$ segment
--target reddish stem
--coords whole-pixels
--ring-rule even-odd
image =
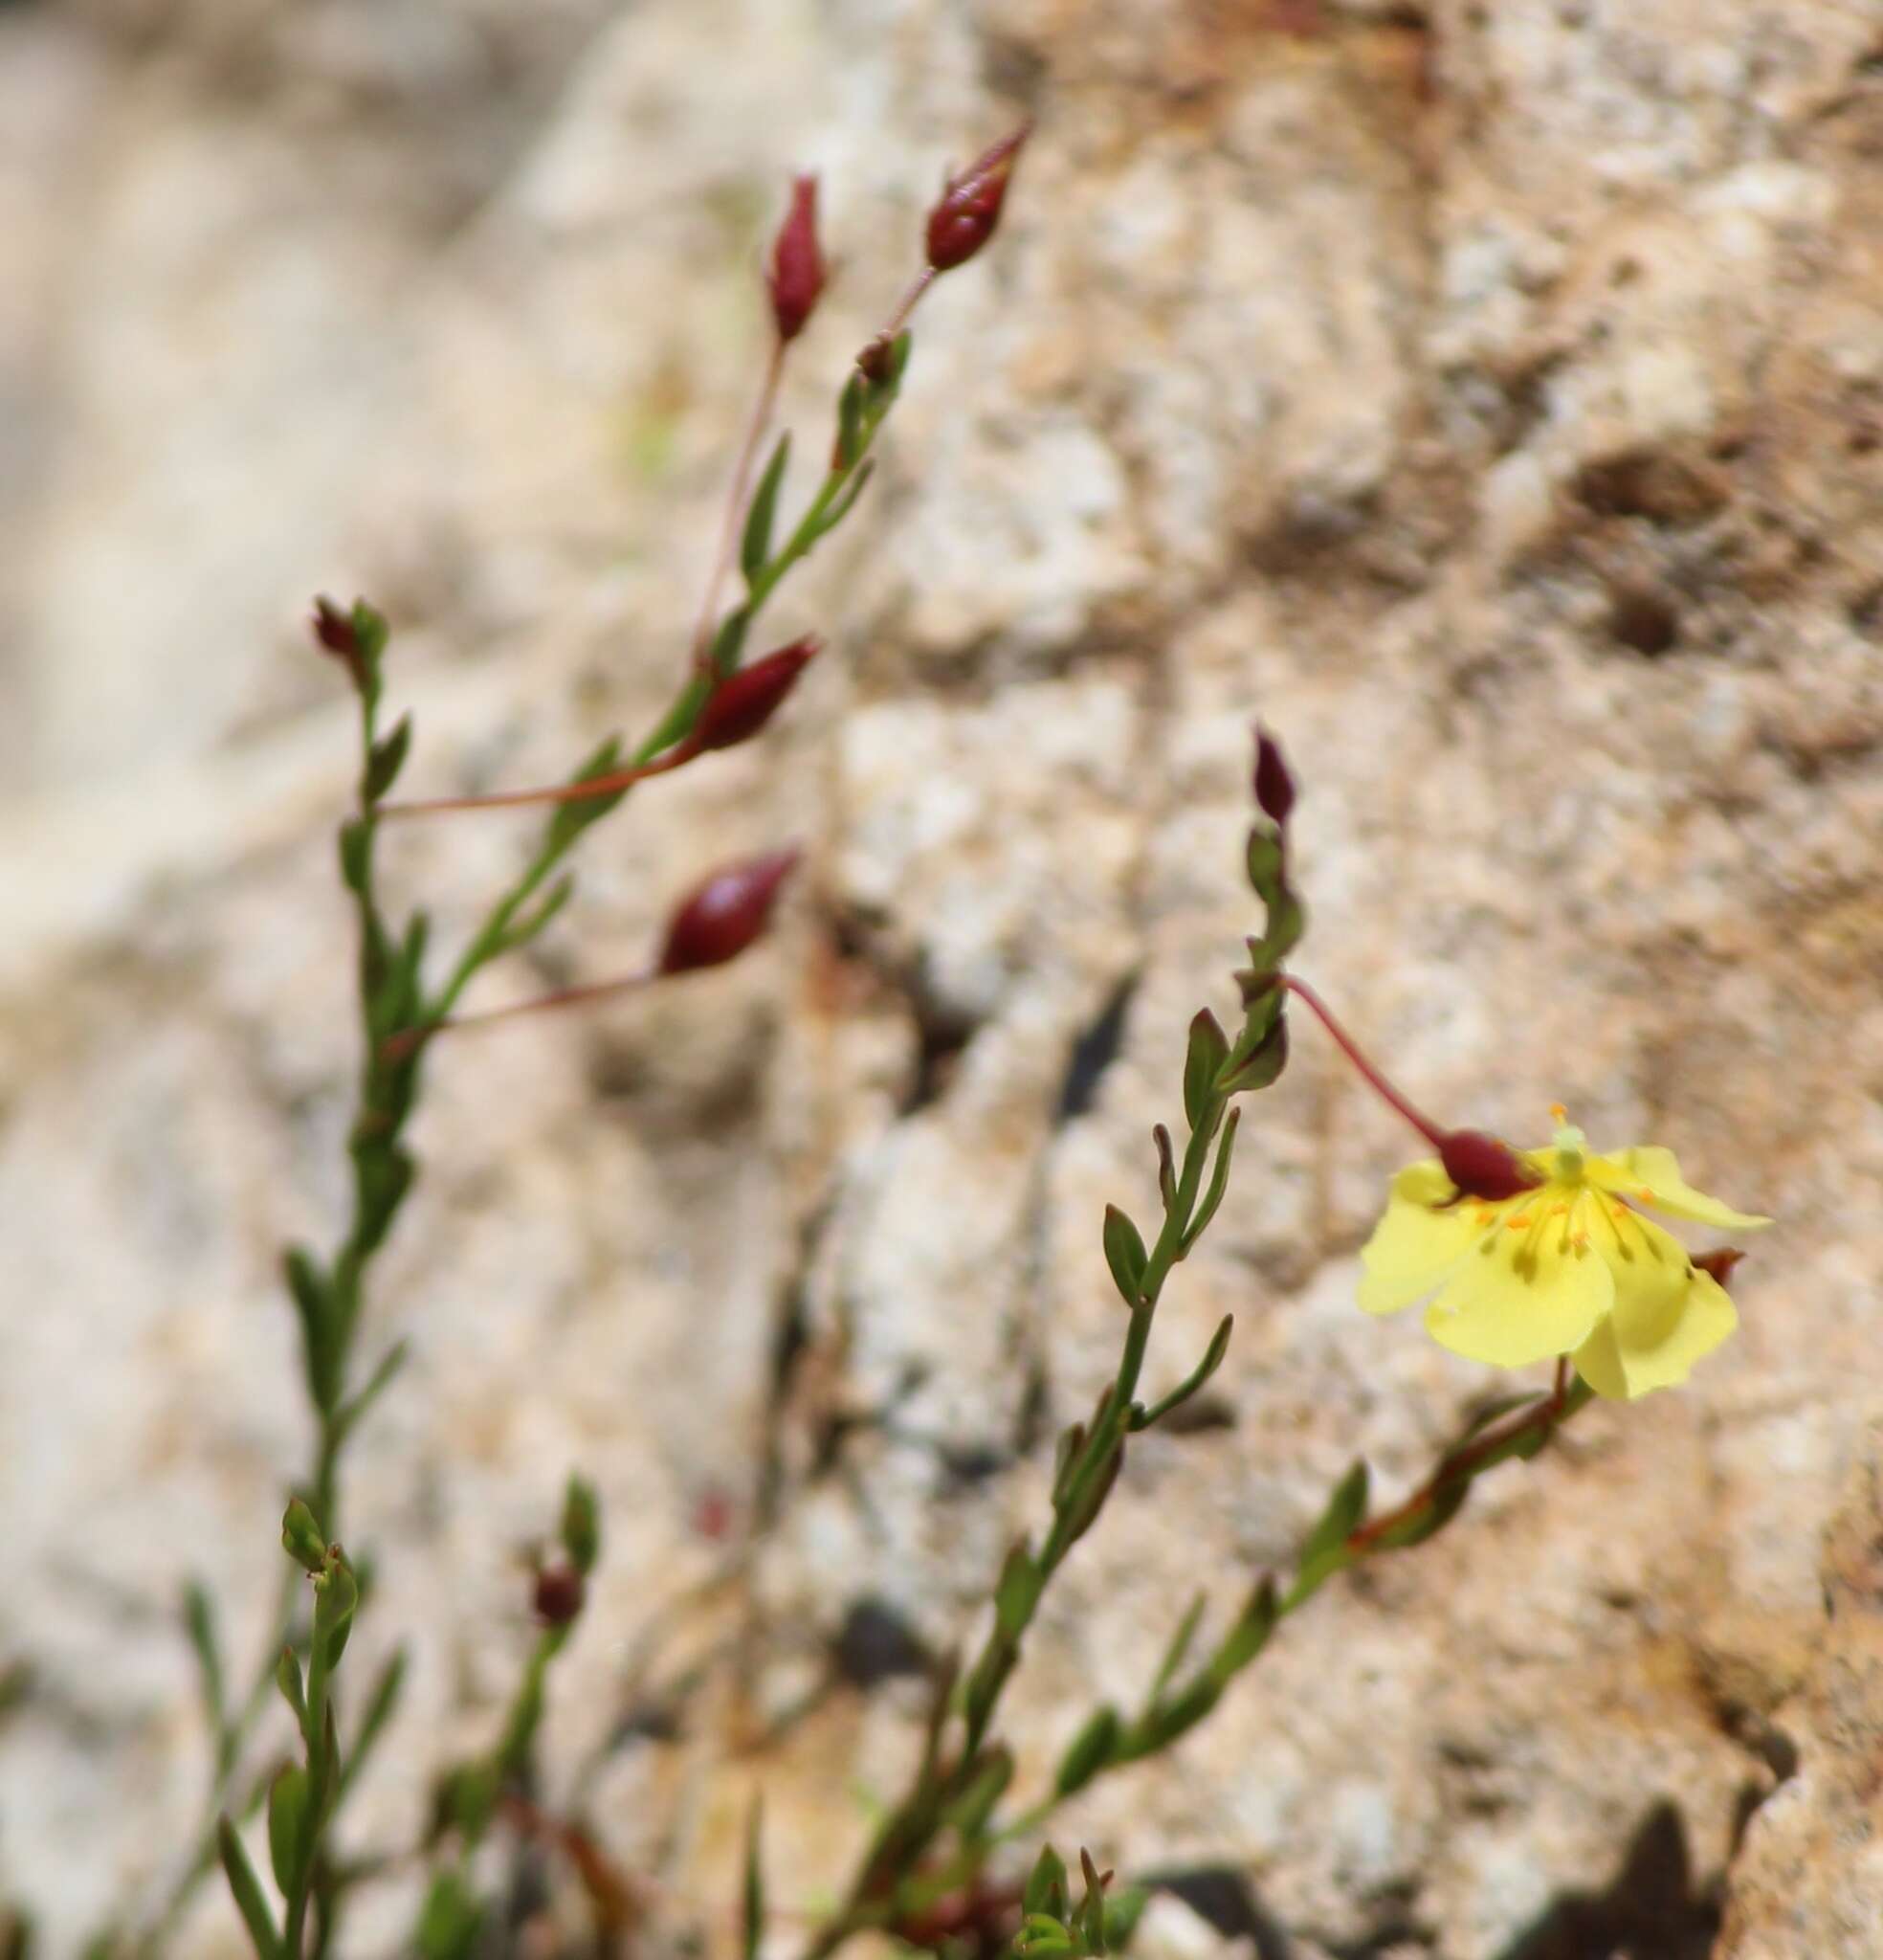
[[[1439,1469],[1401,1505],[1355,1529],[1346,1540],[1346,1548],[1359,1555],[1369,1551],[1383,1537],[1421,1515],[1443,1494],[1462,1481],[1468,1483],[1481,1463],[1515,1438],[1536,1429],[1551,1434],[1564,1416],[1570,1379],[1567,1356],[1560,1356],[1557,1363],[1555,1385],[1547,1398],[1517,1414],[1513,1420],[1481,1436],[1467,1447],[1447,1457]]]
[[[710,661],[719,594],[731,563],[744,515],[745,499],[756,457],[776,404],[788,342],[775,334],[762,384],[750,417],[735,469],[716,551],[692,640],[695,665],[704,672]]]
[[[857,359],[857,365],[869,379],[880,380],[886,372],[888,357],[897,338],[930,286],[939,275],[934,266],[925,264],[913,279],[883,326],[867,345]]]
[[[447,1016],[405,1031],[388,1038],[381,1050],[386,1059],[396,1063],[438,1034],[481,1026],[550,1011],[636,990],[661,977],[654,969],[644,969],[609,981],[563,988],[514,1005],[466,1014]]]
[[[1301,998],[1317,1015],[1338,1046],[1367,1083],[1435,1148],[1443,1148],[1447,1133],[1423,1114],[1385,1078],[1369,1060],[1318,994],[1304,982],[1285,973],[1275,976],[1278,985]]]
[[[690,738],[656,760],[572,783],[527,790],[380,804],[377,814],[390,816],[428,814],[457,811],[578,802],[619,793],[641,781],[687,764],[700,752],[697,743]]]

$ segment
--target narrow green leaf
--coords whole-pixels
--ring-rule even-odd
[[[1022,1909],[1028,1914],[1057,1920],[1063,1917],[1068,1897],[1067,1869],[1054,1849],[1049,1844],[1043,1847],[1025,1884]]]
[[[402,1370],[409,1356],[409,1343],[401,1337],[383,1356],[361,1390],[343,1405],[335,1421],[337,1442],[343,1442],[384,1391]]]
[[[757,1960],[764,1939],[766,1912],[762,1853],[763,1797],[755,1796],[748,1817],[742,1892],[742,1949],[744,1960]]]
[[[748,586],[756,581],[768,560],[778,501],[790,447],[789,430],[781,434],[748,507],[740,548],[740,561],[742,574]]]
[[[1341,1549],[1350,1535],[1365,1519],[1370,1478],[1365,1460],[1359,1459],[1333,1491],[1320,1517],[1303,1544],[1298,1559],[1299,1570],[1305,1571],[1329,1554]]]
[[[1229,1114],[1218,1148],[1210,1183],[1202,1203],[1182,1242],[1181,1255],[1186,1257],[1211,1222],[1227,1191],[1235,1138],[1241,1113],[1240,1108],[1232,1108]]]
[[[223,1741],[228,1728],[223,1670],[210,1598],[201,1582],[191,1578],[184,1588],[184,1618],[187,1632],[197,1659],[206,1713],[216,1741],[219,1761],[223,1753]]]
[[[1207,1009],[1200,1012],[1191,1022],[1184,1073],[1184,1098],[1186,1118],[1193,1132],[1206,1127],[1221,1096],[1216,1082],[1229,1051],[1228,1039],[1213,1014]]]
[[[394,784],[408,757],[412,730],[410,714],[403,714],[389,733],[372,746],[368,753],[362,788],[363,800],[368,804],[376,804]]]
[[[391,1653],[376,1679],[351,1751],[342,1770],[341,1786],[343,1793],[363,1770],[397,1708],[406,1676],[409,1654],[403,1644]]]
[[[278,1939],[259,1880],[231,1820],[225,1815],[218,1819],[216,1832],[218,1854],[235,1904],[248,1930],[258,1960],[276,1960],[279,1950]]]
[[[1200,1591],[1194,1597],[1174,1634],[1153,1682],[1149,1699],[1154,1703],[1175,1676],[1186,1657],[1206,1607],[1207,1595]]]
[[[566,1485],[561,1529],[562,1541],[572,1564],[585,1575],[591,1571],[599,1554],[601,1532],[598,1498],[593,1485],[578,1475],[571,1475]]]
[[[1178,1205],[1178,1183],[1171,1137],[1167,1127],[1160,1123],[1153,1126],[1153,1139],[1158,1158],[1158,1175],[1160,1197],[1166,1215],[1176,1212]]]
[[[1207,1673],[1220,1688],[1260,1655],[1278,1621],[1280,1609],[1273,1577],[1265,1574],[1257,1583],[1242,1612],[1210,1660]]]
[[[270,1785],[268,1800],[268,1832],[272,1868],[277,1883],[284,1896],[291,1896],[298,1885],[308,1816],[309,1783],[305,1769],[287,1765],[277,1771]]]
[[[567,849],[587,827],[610,812],[619,802],[624,791],[559,804],[545,828],[545,848],[557,852]],[[568,780],[579,783],[613,772],[621,763],[621,744],[619,736],[609,736]]]
[[[1010,1548],[1004,1564],[995,1590],[996,1623],[1008,1634],[1017,1636],[1027,1625],[1035,1607],[1042,1582],[1031,1556],[1028,1539],[1023,1537]]]
[[[1226,1094],[1258,1091],[1274,1084],[1285,1068],[1289,1054],[1288,1023],[1284,1017],[1276,1016],[1268,1027],[1267,1032],[1245,1053],[1237,1053],[1221,1085]]]
[[[1107,1895],[1104,1910],[1104,1934],[1107,1945],[1113,1951],[1121,1951],[1128,1946],[1150,1897],[1149,1888],[1142,1886],[1128,1886]]]
[[[475,1949],[481,1928],[483,1914],[481,1905],[456,1872],[445,1869],[434,1878],[422,1908],[415,1940],[422,1960],[466,1960]]]
[[[1106,1951],[1103,1914],[1104,1888],[1089,1851],[1082,1847],[1079,1854],[1084,1891],[1078,1916],[1081,1944],[1086,1953],[1101,1960]]]
[[[852,370],[839,396],[837,433],[831,460],[833,470],[846,471],[853,467],[862,453],[862,419],[868,386],[860,372]]]
[[[356,817],[342,825],[338,839],[341,875],[346,887],[359,896],[364,896],[371,880],[372,826]]]
[[[506,953],[520,949],[537,939],[569,901],[575,887],[574,874],[566,874],[557,880],[538,905],[514,921],[501,936],[499,950]]]
[[[1103,1250],[1115,1282],[1125,1303],[1135,1308],[1140,1304],[1142,1281],[1148,1258],[1142,1238],[1133,1221],[1117,1206],[1107,1205],[1105,1213],[1103,1230]]]
[[[315,1582],[315,1637],[325,1642],[326,1664],[330,1670],[338,1666],[347,1642],[359,1599],[357,1578],[343,1555],[336,1555]]]
[[[984,1752],[983,1757],[960,1794],[947,1807],[943,1820],[970,1843],[980,1836],[990,1815],[1010,1783],[1015,1769],[1012,1754],[1004,1746],[996,1745]]]
[[[1082,1788],[1108,1764],[1119,1730],[1119,1719],[1115,1708],[1108,1704],[1100,1707],[1089,1718],[1062,1757],[1055,1777],[1055,1792],[1064,1798]]]
[[[311,1745],[312,1738],[308,1731],[308,1715],[299,1658],[291,1647],[284,1646],[277,1665],[275,1679],[278,1690],[294,1714],[304,1743]]]
[[[818,541],[836,529],[845,520],[854,506],[872,477],[875,467],[874,457],[862,461],[844,489],[831,503],[817,525],[813,542]]]
[[[1233,1328],[1233,1316],[1225,1316],[1212,1336],[1206,1352],[1190,1374],[1171,1392],[1150,1407],[1134,1414],[1131,1423],[1134,1432],[1148,1429],[1198,1392],[1217,1370],[1226,1355]]]

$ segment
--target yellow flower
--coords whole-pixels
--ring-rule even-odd
[[[1687,1185],[1670,1149],[1643,1146],[1611,1156],[1590,1155],[1582,1131],[1564,1124],[1547,1149],[1516,1153],[1540,1180],[1534,1188],[1494,1202],[1462,1196],[1435,1159],[1414,1164],[1394,1178],[1387,1209],[1363,1251],[1360,1304],[1376,1315],[1395,1312],[1434,1292],[1425,1325],[1440,1345],[1470,1359],[1514,1369],[1565,1353],[1598,1395],[1624,1400],[1685,1380],[1693,1364],[1731,1335],[1738,1319],[1726,1292],[1670,1234],[1641,1213],[1640,1206],[1718,1229],[1751,1230],[1771,1221],[1737,1212]]]

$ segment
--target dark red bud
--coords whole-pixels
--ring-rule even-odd
[[[694,738],[699,751],[720,749],[745,742],[760,731],[787,697],[804,668],[821,649],[822,642],[813,635],[807,635],[767,655],[721,680],[710,695],[700,713]]]
[[[894,348],[894,337],[886,332],[874,337],[857,355],[855,365],[866,380],[878,386],[888,380]]]
[[[323,594],[316,598],[310,623],[318,644],[345,666],[357,686],[364,686],[366,678],[365,657],[351,616]]]
[[[777,331],[781,341],[788,342],[800,333],[814,309],[826,282],[827,269],[819,245],[816,217],[817,180],[814,174],[801,174],[794,179],[791,206],[775,237],[766,277]]]
[[[1253,772],[1253,793],[1258,807],[1278,828],[1286,825],[1296,801],[1296,786],[1278,746],[1258,723],[1256,729],[1256,755]]]
[[[926,231],[926,253],[929,265],[938,273],[953,269],[972,257],[987,241],[996,228],[1010,176],[1019,151],[1030,133],[1030,124],[1027,124],[993,145],[964,170],[945,183],[942,194],[928,215]]]
[[[586,1591],[583,1575],[571,1566],[557,1565],[543,1569],[537,1573],[534,1592],[534,1607],[537,1617],[546,1625],[556,1627],[568,1625],[580,1615],[585,1602]]]
[[[1495,1202],[1510,1198],[1543,1182],[1508,1146],[1482,1132],[1460,1129],[1444,1134],[1437,1143],[1442,1168],[1461,1195]]]
[[[684,899],[672,916],[657,970],[662,974],[674,974],[726,963],[739,955],[764,934],[781,886],[799,859],[796,848],[725,867],[710,877]]]
[[[1727,1288],[1732,1273],[1745,1255],[1741,1249],[1725,1247],[1694,1256],[1692,1263],[1697,1269],[1705,1272],[1723,1288]]]

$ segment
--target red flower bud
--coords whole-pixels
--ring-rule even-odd
[[[1507,1146],[1483,1132],[1460,1129],[1441,1135],[1437,1146],[1443,1169],[1461,1195],[1496,1202],[1539,1186],[1543,1180]]]
[[[801,174],[794,179],[791,206],[775,237],[766,277],[779,340],[788,343],[802,331],[817,302],[826,282],[827,270],[818,240],[816,221],[817,180],[814,174]]]
[[[668,975],[721,964],[739,956],[764,932],[781,885],[793,868],[800,855],[795,848],[730,866],[712,875],[684,899],[672,916],[656,971]]]
[[[1264,727],[1256,726],[1256,756],[1253,772],[1253,794],[1258,807],[1278,827],[1286,826],[1296,799],[1296,788],[1279,747]]]
[[[356,687],[365,688],[366,681],[366,662],[351,615],[323,594],[316,598],[310,623],[318,644],[344,665]]]
[[[1723,1288],[1727,1288],[1733,1271],[1744,1256],[1741,1249],[1725,1247],[1694,1256],[1692,1263],[1697,1269],[1705,1272]]]
[[[938,273],[953,269],[972,257],[987,241],[995,230],[1017,154],[1030,133],[1030,124],[1027,124],[992,146],[964,171],[945,182],[942,194],[928,215],[926,231],[927,263]]]
[[[720,680],[703,705],[693,737],[698,751],[725,748],[746,741],[762,729],[793,688],[803,669],[821,649],[822,642],[813,635],[804,635]]]
[[[538,1618],[549,1627],[568,1626],[579,1615],[585,1602],[586,1588],[582,1574],[571,1566],[559,1565],[543,1569],[537,1573],[534,1592],[534,1608]]]

